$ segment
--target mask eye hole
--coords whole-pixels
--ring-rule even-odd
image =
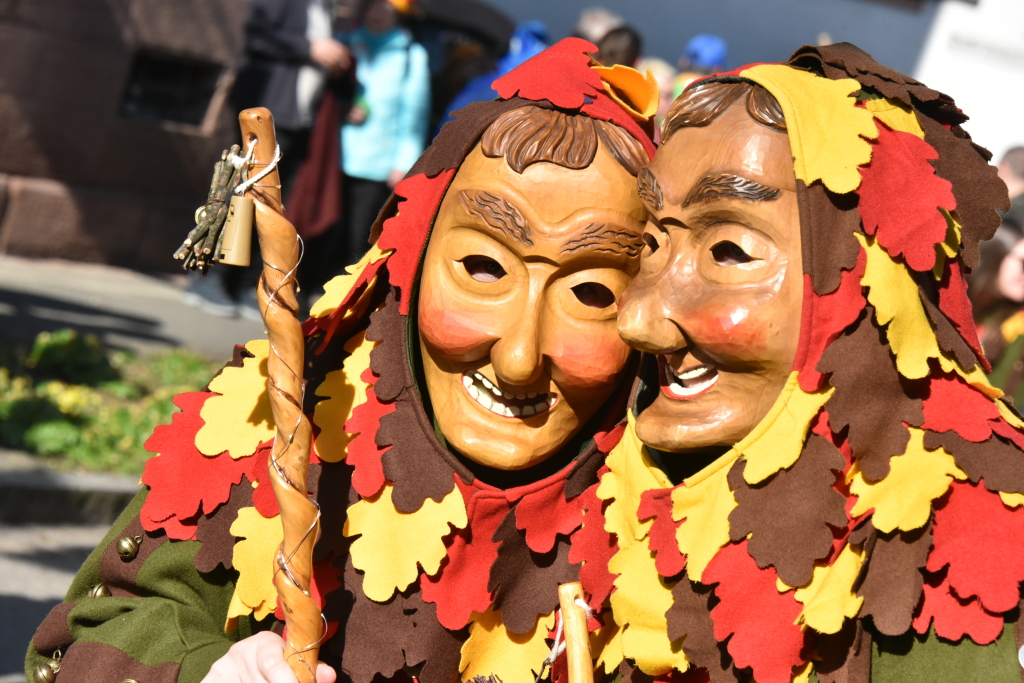
[[[733,242],[727,240],[716,243],[711,249],[712,257],[717,264],[721,266],[730,266],[743,264],[751,262],[754,259],[749,255],[739,246]]]
[[[645,243],[647,250],[643,255],[645,256],[649,256],[655,253],[660,247],[655,236],[647,232],[642,235],[643,242]]]
[[[601,284],[592,282],[587,282],[575,286],[571,288],[573,293],[580,302],[586,306],[596,309],[604,309],[614,304],[616,300],[614,293],[607,287]]]
[[[502,266],[495,260],[485,256],[476,255],[467,257],[462,260],[462,264],[471,278],[479,282],[488,283],[496,282],[506,276],[506,272]]]

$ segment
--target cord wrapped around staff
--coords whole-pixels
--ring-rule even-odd
[[[276,431],[269,467],[271,484],[279,503],[284,536],[276,558],[274,581],[286,618],[286,659],[301,683],[313,683],[320,644],[326,632],[326,625],[319,608],[310,595],[313,548],[319,534],[320,507],[308,497],[307,480],[312,427],[302,410],[303,392],[304,340],[298,313],[296,273],[303,245],[294,228],[284,217],[276,162],[279,158],[271,113],[263,107],[242,111],[239,117],[244,144],[251,147],[251,169],[246,169],[250,182],[244,186],[245,194],[255,200],[255,222],[264,265],[257,292],[259,305],[269,337],[268,388]]]

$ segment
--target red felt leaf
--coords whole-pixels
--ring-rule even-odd
[[[866,303],[860,282],[866,268],[866,253],[861,248],[855,267],[851,270],[842,272],[840,284],[833,292],[821,297],[814,292],[809,274],[805,274],[804,293],[804,319],[801,323],[801,329],[810,331],[803,335],[794,366],[799,373],[800,386],[804,391],[815,392],[822,388],[826,377],[815,368],[827,347],[841,335],[844,330],[855,322]]]
[[[625,431],[626,423],[622,422],[614,427],[609,432],[598,432],[594,438],[598,448],[603,453],[609,453],[618,443],[621,439]]]
[[[617,545],[614,535],[606,531],[604,509],[609,502],[600,500],[596,494],[598,485],[596,483],[584,491],[579,497],[584,514],[582,528],[573,535],[568,560],[571,564],[583,563],[580,572],[580,580],[591,608],[597,612],[611,593],[615,576],[609,572],[609,562],[617,551]],[[599,474],[609,471],[605,465]]]
[[[994,420],[990,420],[989,425],[994,432],[1016,445],[1017,448],[1024,452],[1024,434],[1006,422],[1001,418]]]
[[[653,489],[643,492],[637,515],[640,521],[653,520],[649,533],[649,547],[655,554],[655,566],[661,576],[671,578],[683,571],[687,558],[679,551],[676,532],[682,521],[676,522],[672,520],[672,509],[673,505],[671,497],[672,489]]]
[[[931,270],[935,264],[936,256],[935,245],[944,241],[948,224],[938,208],[952,210],[957,207],[950,182],[938,176],[929,161],[938,158],[938,154],[930,144],[910,133],[894,130],[876,120],[879,133],[877,140],[872,142],[872,157],[869,165],[860,167],[862,182],[858,190],[860,212],[866,234],[877,235],[878,242],[892,257],[903,256],[908,266],[919,272]]]
[[[954,431],[965,440],[979,442],[987,440],[991,435],[991,428],[987,420],[1000,419],[1000,413],[996,405],[988,398],[962,381],[957,374],[931,376],[928,396],[923,400],[924,429],[939,432]]]
[[[745,540],[739,543],[727,545],[717,553],[704,571],[702,583],[717,584],[715,594],[721,601],[711,612],[715,637],[720,643],[733,635],[726,646],[737,668],[751,667],[757,683],[790,683],[794,669],[806,662],[801,653],[805,646],[805,635],[795,623],[803,606],[795,600],[793,591],[778,592],[775,568],[760,569],[749,554]]]
[[[208,392],[190,392],[175,396],[174,403],[183,411],[173,415],[171,424],[157,427],[144,446],[148,451],[159,454],[147,461],[141,481],[151,488],[140,515],[143,528],[148,531],[165,530],[169,538],[176,540],[188,540],[194,537],[199,515],[210,513],[229,499],[231,486],[240,482],[251,466],[250,458],[233,459],[226,453],[213,457],[208,457],[199,452],[195,445],[195,436],[204,423],[199,414],[207,398],[216,395]]]
[[[528,547],[536,553],[547,553],[553,549],[558,534],[568,536],[582,524],[582,512],[578,495],[573,501],[565,501],[565,480],[559,477],[549,485],[526,494],[520,499],[515,509],[516,528],[525,531],[525,540]]]
[[[396,403],[384,404],[377,399],[372,383],[377,381],[369,367],[361,376],[362,381],[372,384],[367,389],[367,400],[353,410],[345,425],[345,431],[358,435],[349,442],[346,458],[346,462],[353,467],[352,486],[361,497],[369,498],[375,495],[383,488],[385,481],[382,462],[382,454],[390,447],[382,448],[377,445],[375,439],[381,418],[397,409]]]
[[[420,586],[423,600],[436,605],[438,621],[446,628],[454,631],[462,628],[468,623],[473,611],[484,612],[491,604],[491,594],[487,588],[491,567],[498,555],[498,544],[493,541],[493,536],[511,508],[502,491],[482,491],[464,484],[456,476],[456,482],[463,494],[464,499],[468,499],[467,508],[468,523],[466,528],[454,534],[449,544],[446,558],[435,576],[421,575]]]
[[[262,516],[269,519],[275,517],[280,514],[280,507],[271,483],[268,468],[273,441],[269,441],[260,444],[255,454],[251,459],[251,470],[247,473],[251,481],[256,482],[257,486],[253,491],[253,505]]]
[[[1020,599],[1019,585],[1024,577],[1024,509],[1006,507],[998,495],[987,491],[982,483],[954,482],[946,500],[936,505],[934,520],[934,545],[926,565],[927,571],[936,572],[948,566],[947,582],[959,597],[966,598],[977,596],[985,610],[994,613],[1007,612],[1017,607]]]
[[[568,109],[581,109],[588,98],[593,99],[604,89],[599,73],[589,67],[591,59],[589,53],[597,52],[597,47],[585,39],[570,37],[560,41],[493,82],[492,87],[503,100],[517,96],[531,100],[548,100],[557,107]]]
[[[946,268],[941,281],[938,285],[938,301],[939,309],[948,317],[967,344],[975,353],[986,372],[991,372],[991,365],[984,355],[973,316],[973,308],[967,294],[967,284],[959,261],[952,261],[947,259]]]
[[[345,314],[364,292],[368,284],[375,276],[388,259],[384,258],[370,264],[360,273],[356,281],[334,312],[329,315],[318,318],[308,318],[302,325],[304,337],[309,337],[319,330],[325,331],[325,335],[316,350],[317,355],[325,349],[336,332]]]
[[[395,253],[387,259],[390,284],[399,288],[401,293],[400,310],[401,315],[408,315],[413,284],[415,280],[421,255],[435,215],[456,169],[447,169],[433,178],[418,174],[402,180],[395,188],[395,194],[404,198],[398,203],[397,214],[384,222],[382,232],[377,244],[381,250],[395,249]]]
[[[966,635],[970,636],[973,641],[982,645],[994,642],[1002,633],[1004,626],[1004,620],[1002,616],[989,613],[982,606],[977,597],[966,599],[959,598],[951,591],[948,577],[945,573],[939,574],[926,573],[923,588],[923,599],[918,616],[913,620],[913,628],[919,633],[926,634],[933,621],[936,634],[950,641],[958,641]]]

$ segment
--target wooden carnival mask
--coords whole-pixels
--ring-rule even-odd
[[[608,129],[580,116],[569,128],[585,125],[600,127],[600,146],[594,136],[593,160],[583,168],[567,168],[562,163],[582,165],[573,159],[511,167],[507,160],[517,150],[487,151],[488,138],[466,157],[441,204],[424,258],[419,293],[418,322],[426,385],[438,426],[451,447],[481,465],[508,470],[527,468],[551,456],[595,414],[616,388],[631,351],[616,333],[617,299],[637,271],[645,211],[636,194],[635,177],[608,150]],[[637,171],[646,157],[638,146],[631,151]],[[522,153],[529,154],[529,141],[521,140]]]
[[[640,274],[624,293],[620,305],[619,331],[630,345],[657,356],[660,390],[654,402],[637,416],[636,432],[644,443],[664,451],[679,452],[730,446],[746,436],[764,417],[781,392],[791,371],[798,346],[802,295],[801,240],[794,171],[789,142],[778,106],[765,108],[763,98],[748,85],[734,85],[709,121],[688,121],[675,129],[639,178],[640,193],[652,215],[646,227]]]

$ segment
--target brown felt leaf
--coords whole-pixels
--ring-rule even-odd
[[[253,488],[248,478],[244,474],[241,482],[231,486],[229,500],[215,509],[211,514],[200,517],[197,524],[196,539],[202,543],[194,558],[194,565],[198,571],[206,573],[214,571],[219,565],[232,570],[232,561],[235,539],[230,533],[230,528],[238,516],[239,508],[252,507]]]
[[[337,557],[347,551],[350,541],[343,533],[348,507],[359,501],[358,495],[351,486],[352,466],[344,461],[334,463],[322,463],[318,483],[318,489],[327,493],[323,498],[317,497],[321,513],[321,536],[316,545],[313,558],[318,561],[323,559],[333,552]]]
[[[919,121],[925,133],[925,141],[939,153],[939,158],[933,162],[937,175],[951,182],[956,204],[956,215],[961,223],[963,263],[969,268],[977,267],[980,259],[979,242],[992,238],[1001,221],[1001,214],[996,210],[1009,211],[1010,204],[1005,183],[998,176],[997,169],[989,164],[983,153],[968,139],[962,139],[939,122],[927,116],[918,116]]]
[[[366,333],[366,340],[381,342],[370,353],[372,372],[379,377],[374,385],[375,394],[381,402],[388,403],[394,402],[405,389],[414,385],[408,361],[407,339],[409,318],[400,314],[400,308],[395,289],[393,287],[386,297],[384,305],[370,315],[370,323]]]
[[[993,492],[1024,493],[1024,453],[995,433],[985,441],[978,443],[965,440],[955,432],[951,431],[940,433],[926,431],[923,444],[927,450],[935,450],[941,447],[953,456],[957,464],[976,485],[982,478],[986,488]]]
[[[886,97],[899,100],[909,107],[913,106],[915,98],[918,102],[929,102],[948,97],[899,72],[878,63],[868,53],[849,43],[844,42],[823,46],[805,46],[793,53],[787,64],[821,73],[830,79],[853,78],[874,89]]]
[[[910,436],[904,424],[919,426],[923,423],[922,401],[907,396],[900,382],[888,344],[884,343],[881,332],[874,324],[875,316],[873,307],[866,306],[865,311],[853,328],[849,329],[827,348],[816,367],[819,372],[831,374],[828,382],[837,389],[825,405],[831,429],[836,433],[848,427],[848,440],[866,478],[872,481],[881,480],[889,473],[889,457],[904,453]]]
[[[836,290],[840,284],[842,271],[854,269],[861,247],[853,233],[861,230],[861,218],[857,209],[858,195],[854,193],[840,195],[827,190],[819,181],[808,186],[798,179],[797,184],[797,195],[802,234],[802,252],[804,273],[810,275],[815,293],[823,296]]]
[[[817,653],[821,660],[815,664],[815,672],[819,683],[871,683],[871,661],[872,643],[870,631],[864,628],[862,620],[856,619],[845,623],[842,629],[837,634],[822,634],[814,632],[813,637]]]
[[[542,554],[530,550],[525,539],[525,532],[516,527],[515,508],[512,508],[500,524],[493,537],[494,542],[499,543],[498,556],[492,565],[487,588],[494,594],[493,607],[501,611],[503,623],[508,631],[518,634],[528,633],[535,627],[540,616],[549,614],[558,608],[558,585],[579,581],[580,564],[569,564],[568,557],[570,544],[564,537],[558,536],[554,549]]]
[[[864,598],[860,614],[861,618],[871,615],[875,627],[880,633],[893,636],[903,634],[910,629],[915,611],[922,596],[923,580],[922,569],[925,565],[932,543],[931,522],[910,532],[895,531],[887,534],[878,533],[868,520],[862,529],[875,537],[862,572],[862,581],[857,593]]]
[[[566,500],[571,501],[580,495],[588,488],[598,481],[598,472],[604,464],[604,454],[599,451],[596,441],[592,441],[582,453],[575,460],[570,471],[566,476],[564,487],[564,495]]]
[[[406,598],[403,609],[412,616],[414,626],[410,640],[405,645],[405,653],[407,664],[413,666],[424,663],[417,677],[421,683],[456,683],[459,679],[459,669],[462,645],[468,636],[468,628],[453,632],[444,628],[437,619],[436,605],[424,602],[418,591]]]
[[[628,660],[624,659],[620,664],[617,671],[618,683],[654,683],[655,677],[645,673]]]
[[[729,473],[729,483],[738,504],[729,516],[730,536],[735,543],[750,535],[748,550],[761,569],[774,566],[781,580],[789,586],[804,586],[811,581],[815,562],[824,558],[831,552],[834,538],[831,527],[844,528],[848,523],[843,495],[834,490],[835,472],[841,472],[846,464],[842,454],[825,438],[812,433],[808,438],[796,463],[755,486],[748,485],[743,477],[744,461],[738,460]]]
[[[342,660],[342,670],[355,683],[370,683],[378,674],[388,680],[406,665],[403,647],[410,637],[414,626],[414,620],[404,613],[404,598],[400,593],[383,603],[378,603],[366,597],[362,588],[362,576],[352,565],[349,558],[344,572],[345,590],[354,596],[351,612],[343,623],[344,639],[336,637],[329,642],[329,648],[343,647]]]
[[[375,438],[376,445],[387,449],[382,456],[384,476],[394,484],[391,500],[399,512],[412,513],[419,509],[428,497],[438,503],[454,488],[454,474],[458,473],[467,484],[473,481],[473,474],[443,447],[437,438],[431,420],[415,390],[407,351],[408,317],[400,315],[398,299],[393,289],[387,296],[385,304],[371,315],[371,323],[365,336],[368,340],[381,342],[370,352],[370,368],[379,378],[373,388],[380,401],[395,404],[396,410],[382,417]]]
[[[714,636],[714,624],[709,613],[714,606],[713,587],[693,582],[685,575],[672,587],[673,605],[666,613],[669,640],[673,642],[685,637],[682,643],[682,649],[694,666],[706,669],[712,683],[734,683],[738,680],[725,644],[717,641]]]
[[[963,369],[969,371],[979,364],[977,356],[943,312],[922,292],[920,297],[926,313],[935,331],[936,338],[941,350],[954,356]]]

